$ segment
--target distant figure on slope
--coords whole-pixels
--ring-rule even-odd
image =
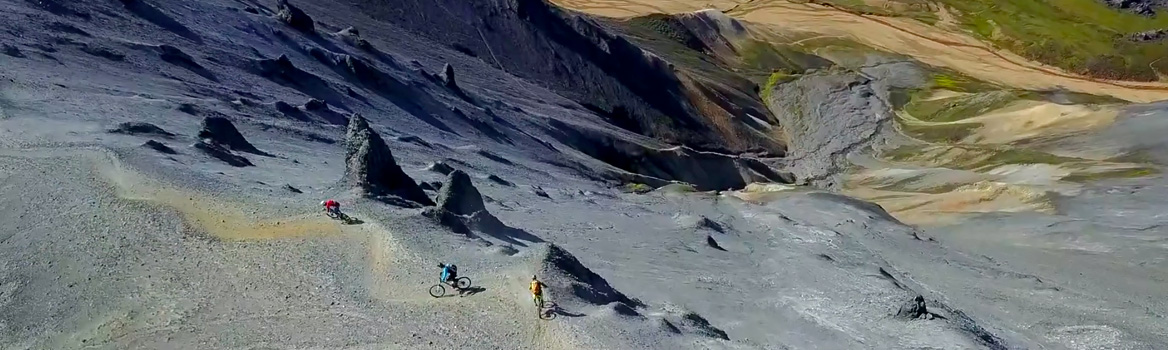
[[[463,291],[458,285],[456,281],[457,277],[457,266],[453,264],[448,265],[443,263],[439,263],[438,267],[442,268],[440,282],[447,283],[453,286],[456,291],[461,295]]]
[[[332,217],[341,217],[340,209],[339,208],[340,204],[336,201],[331,199],[327,199],[329,200],[322,201],[321,204],[323,206],[326,213],[327,214]]]
[[[529,288],[532,294],[534,303],[538,308],[542,309],[544,303],[543,302],[542,291],[543,283],[537,279],[537,276],[533,275],[530,284]]]

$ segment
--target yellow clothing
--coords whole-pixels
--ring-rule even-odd
[[[541,295],[542,293],[542,283],[537,280],[532,280],[534,281],[531,281],[530,289],[533,295]]]

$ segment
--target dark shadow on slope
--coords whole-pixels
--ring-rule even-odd
[[[345,54],[340,54],[315,47],[309,49],[309,54],[320,62],[329,66],[347,79],[363,86],[389,101],[420,120],[440,130],[458,135],[459,134],[437,118],[436,113],[450,113],[449,109],[424,90],[417,82],[406,83],[380,70],[361,58]]]
[[[86,37],[92,37],[91,34],[77,27],[67,23],[59,22],[52,22],[46,26],[46,28],[55,31],[65,33],[74,34]]]
[[[219,82],[218,78],[210,71],[195,61],[194,58],[184,52],[180,49],[176,47],[164,44],[158,46],[160,58],[164,61],[188,70],[200,76],[213,82]]]
[[[279,84],[295,89],[309,96],[326,101],[331,104],[346,108],[343,101],[344,97],[332,88],[328,82],[312,73],[302,70],[295,66],[286,55],[282,55],[275,59],[262,59],[254,60],[254,66],[253,71],[259,75]]]
[[[691,77],[679,67],[641,49],[628,40],[610,30],[591,17],[560,9],[545,0],[492,1],[488,0],[437,0],[426,2],[400,2],[387,7],[385,2],[369,0],[353,0],[356,6],[371,17],[389,22],[476,57],[488,64],[500,66],[504,70],[582,104],[586,104],[620,127],[671,143],[685,145],[694,149],[738,152],[782,146],[739,123],[738,113],[756,111],[760,119],[768,120],[768,112],[756,98],[750,106],[724,110],[722,100],[752,99],[750,94],[708,96],[691,86],[701,86],[701,78]],[[718,132],[715,123],[727,122],[732,132]],[[781,150],[767,150],[780,155]]]
[[[92,17],[90,14],[73,9],[56,0],[24,0],[29,4],[47,11],[55,15],[61,16],[65,15],[78,17],[89,21]]]
[[[493,215],[484,210],[475,213],[468,218],[468,224],[480,232],[516,246],[526,247],[530,243],[536,243],[545,242],[542,239],[522,229],[514,228],[505,224]]]
[[[145,0],[120,0],[127,9],[132,13],[138,17],[162,28],[199,44],[203,43],[202,38],[185,26],[154,6],[150,4]]]
[[[758,172],[753,169],[768,167],[753,159],[691,150],[684,147],[676,147],[668,149],[655,149],[611,133],[583,126],[571,125],[558,120],[548,120],[548,132],[552,137],[570,147],[600,161],[627,172],[658,179],[686,182],[703,191],[714,190],[740,189],[752,182],[790,182],[791,177],[779,175],[777,171]]]

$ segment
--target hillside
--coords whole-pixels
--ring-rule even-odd
[[[996,2],[892,1],[878,2],[495,0],[374,1],[132,0],[116,1],[0,0],[5,31],[0,32],[0,159],[0,267],[0,349],[646,349],[1165,349],[1164,233],[1164,109],[1168,86],[1156,81],[1155,41],[1103,44],[1102,37],[1156,29],[1161,21],[1155,6],[1114,9],[1084,0],[1051,9],[1039,1],[996,3],[1003,13],[977,11]],[[442,263],[455,263],[473,287],[432,297]],[[527,288],[533,274],[546,285],[547,306],[534,306]],[[320,211],[323,199],[339,200],[347,217],[334,220]],[[1069,40],[1066,18],[1081,20],[1082,40]],[[987,22],[997,26],[985,36],[977,30]],[[1054,60],[1041,54],[1064,49]]]

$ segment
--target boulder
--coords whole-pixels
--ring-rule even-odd
[[[423,205],[435,205],[432,201],[411,177],[406,174],[396,162],[391,151],[385,141],[369,125],[367,120],[358,114],[353,114],[350,118],[345,143],[346,152],[345,156],[346,166],[344,182],[352,186],[360,188],[368,195],[375,197],[390,195]]]
[[[216,116],[211,116],[203,119],[201,126],[202,127],[197,136],[201,139],[207,140],[213,143],[224,146],[233,150],[257,154],[264,154],[246,140],[230,120],[224,117]]]
[[[437,202],[439,207],[455,214],[468,216],[480,211],[486,210],[482,195],[474,186],[468,174],[461,170],[455,170],[450,172],[445,183],[442,187],[437,198]]]
[[[304,12],[291,4],[286,0],[280,0],[277,2],[278,12],[275,16],[293,28],[306,33],[315,33],[315,27],[313,19]]]

